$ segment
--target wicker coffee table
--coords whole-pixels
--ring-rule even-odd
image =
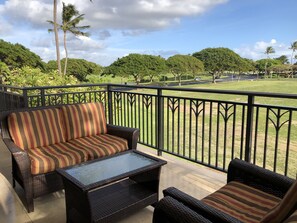
[[[91,161],[78,165],[56,170],[62,177],[65,189],[66,209],[67,222],[111,222],[122,218],[130,213],[143,208],[147,206],[152,205],[158,201],[159,181],[161,166],[166,164],[166,161],[159,159],[137,151],[128,151],[117,155]]]

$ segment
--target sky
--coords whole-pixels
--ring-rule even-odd
[[[272,46],[276,51],[271,57],[286,55],[291,59],[292,52],[289,48],[292,42],[297,41],[296,11],[297,5],[297,0],[125,0],[95,0],[91,2],[87,0],[62,0],[67,4],[74,4],[81,14],[85,14],[85,18],[81,25],[90,25],[90,37],[78,37],[68,33],[67,41],[69,58],[80,58],[97,63],[103,66],[107,66],[119,58],[134,53],[157,55],[167,58],[176,54],[192,54],[208,47],[226,47],[234,51],[243,57],[256,60],[268,57],[264,53],[267,46]],[[53,0],[0,0],[0,39],[13,43],[20,43],[40,56],[45,62],[56,59],[54,34],[47,31],[52,27],[46,20],[53,20]],[[60,41],[61,59],[65,56],[62,38],[62,33],[60,33]],[[58,18],[61,23],[62,1],[58,1]]]

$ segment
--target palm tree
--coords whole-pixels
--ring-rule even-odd
[[[291,42],[291,46],[292,47],[288,48],[292,50],[291,61],[291,65],[293,65],[293,61],[294,53],[297,49],[297,41],[296,41],[292,43]]]
[[[59,74],[61,74],[61,66],[60,57],[59,40],[58,32],[57,15],[57,0],[53,0],[53,23],[54,29],[53,29],[55,37],[56,51],[57,59],[57,63]],[[89,1],[92,2],[92,0]],[[51,31],[50,28],[49,31]]]
[[[76,36],[88,36],[89,34],[85,32],[81,31],[88,28],[90,28],[90,26],[78,26],[79,23],[83,20],[84,20],[84,14],[79,14],[78,10],[76,9],[74,5],[70,4],[66,5],[63,2],[62,19],[62,23],[60,26],[58,23],[58,29],[62,30],[64,35],[64,40],[65,58],[64,71],[63,73],[65,76],[67,69],[68,52],[67,47],[67,32],[69,32],[75,35]],[[49,21],[49,22],[53,24],[53,21]]]
[[[272,46],[268,46],[265,51],[265,54],[267,54],[267,59],[270,59],[269,54],[275,53],[275,51],[273,47]],[[269,62],[266,62],[265,65],[265,75],[267,75],[267,63]],[[272,77],[272,72],[271,74],[271,79]]]
[[[288,48],[292,50],[291,60],[292,74],[292,79],[294,77],[293,64],[294,53],[297,49],[297,41],[296,41],[292,43],[291,42],[291,46],[292,47]],[[297,57],[295,54],[295,59],[297,59]]]
[[[54,32],[55,37],[56,51],[57,61],[58,71],[60,75],[61,73],[61,66],[60,57],[59,40],[58,34],[57,17],[57,0],[54,0],[53,16],[53,20]]]

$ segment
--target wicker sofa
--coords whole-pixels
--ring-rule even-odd
[[[58,107],[31,109],[24,109],[16,111],[6,112],[1,114],[1,121],[2,137],[4,142],[10,151],[12,156],[12,164],[13,188],[16,180],[24,190],[25,199],[24,204],[28,212],[34,211],[33,199],[41,196],[50,193],[63,189],[63,184],[61,179],[58,175],[55,170],[64,167],[81,163],[90,160],[124,151],[130,149],[136,149],[139,133],[139,129],[110,125],[106,123],[104,108],[102,103],[84,103],[86,104],[63,105]]]
[[[258,222],[265,223],[297,222],[297,182],[294,180],[238,159],[235,159],[230,162],[227,177],[227,184],[220,189],[209,195],[201,200],[195,198],[173,187],[168,188],[163,191],[165,197],[157,203],[154,211],[153,222],[156,223],[214,223],[241,223],[245,222],[254,223]]]

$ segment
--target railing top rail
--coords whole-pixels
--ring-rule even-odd
[[[189,92],[213,93],[227,94],[236,95],[250,96],[267,97],[286,98],[293,99],[297,99],[297,94],[274,93],[266,92],[260,92],[246,91],[226,90],[205,89],[201,88],[198,89],[194,88],[179,88],[173,87],[153,86],[147,86],[131,85],[111,84],[107,84],[113,87],[120,87],[133,88],[135,89],[140,88],[149,89],[153,89],[157,90],[158,89],[165,90],[169,90],[177,91],[175,90]]]
[[[50,89],[65,88],[69,88],[86,87],[105,87],[109,84],[86,84],[72,85],[68,85],[52,86],[46,86],[30,87],[19,87],[8,85],[1,85],[0,83],[0,87],[4,87],[16,89],[21,90],[31,90]]]
[[[0,84],[0,88],[7,88],[19,90],[23,90],[25,88],[16,86],[8,85]]]
[[[179,91],[190,92],[213,93],[235,95],[251,96],[264,97],[284,98],[291,99],[297,99],[297,94],[274,93],[266,92],[241,91],[233,90],[220,90],[210,89],[198,88],[200,89],[194,88],[180,88],[174,87],[152,86],[148,86],[132,85],[101,83],[103,84],[87,84],[71,85],[51,86],[29,87],[20,87],[8,85],[4,85],[0,84],[0,87],[4,87],[13,89],[22,90],[39,90],[44,89],[42,90],[51,89],[66,88],[89,87],[106,87],[108,86],[113,87],[117,87],[121,88],[122,91],[124,89],[122,88],[134,89],[143,88],[141,89],[163,90],[174,91],[178,90]]]

